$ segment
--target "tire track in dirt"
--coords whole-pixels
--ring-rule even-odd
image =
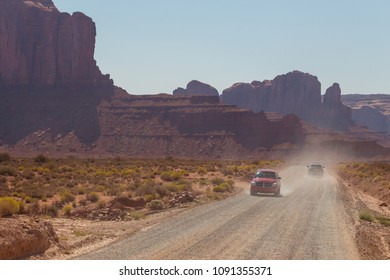
[[[281,172],[282,180],[282,197],[260,196],[250,196],[248,190],[226,200],[193,208],[134,235],[97,251],[81,256],[80,259],[355,259],[359,258],[353,239],[353,233],[340,196],[336,179],[327,173],[323,178],[307,178],[306,173],[306,168],[302,166],[292,166]]]

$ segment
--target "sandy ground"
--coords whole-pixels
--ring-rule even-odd
[[[159,224],[164,224],[165,221],[169,221],[190,209],[204,203],[193,202],[180,207],[167,210],[147,215],[143,219],[127,221],[92,221],[80,219],[50,219],[58,235],[60,241],[59,244],[54,244],[44,255],[32,257],[31,259],[72,259],[87,255],[112,243],[113,244],[121,242],[137,233],[145,232]],[[341,201],[346,214],[343,218],[348,225],[346,229],[349,233],[352,242],[357,249],[357,253],[353,253],[346,259],[390,259],[390,227],[386,227],[381,225],[360,220],[359,215],[360,210],[369,208],[382,214],[390,216],[389,208],[379,207],[379,201],[374,198],[356,190],[338,179],[338,195]],[[247,196],[248,182],[238,182],[238,197]],[[293,190],[285,187],[284,195],[288,196]],[[252,207],[260,207],[258,203],[251,200]],[[297,255],[296,258],[302,258],[302,256]],[[333,197],[330,192],[328,197]],[[325,211],[320,215],[326,215]],[[311,257],[315,260],[315,254]],[[282,204],[279,209],[283,209]]]
[[[96,250],[109,244],[122,239],[171,217],[191,207],[195,207],[198,203],[192,203],[180,207],[147,215],[143,218],[138,220],[122,221],[94,221],[82,219],[75,219],[55,218],[50,220],[59,238],[59,244],[52,244],[51,248],[42,255],[32,257],[29,259],[70,259],[85,253]]]
[[[125,259],[140,260],[145,259],[169,260],[210,259],[254,260],[265,259],[297,260],[360,259],[354,241],[354,230],[345,209],[336,180],[333,176],[325,176],[317,179],[307,175],[307,168],[303,166],[292,166],[281,172],[282,182],[281,196],[265,195],[250,196],[248,189],[235,196],[219,202],[200,206],[182,213],[132,236],[96,251],[77,257],[84,260]]]
[[[369,260],[374,259],[383,260],[390,259],[390,227],[382,225],[378,223],[365,221],[359,218],[359,213],[368,210],[379,215],[390,217],[390,210],[388,206],[384,207],[380,206],[381,202],[380,200],[365,193],[344,182],[339,178],[339,184],[342,190],[343,196],[342,196],[351,220],[355,228],[355,242],[359,252],[361,259]]]

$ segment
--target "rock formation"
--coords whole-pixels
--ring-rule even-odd
[[[113,84],[108,75],[102,75],[94,59],[95,38],[96,34],[95,25],[92,19],[81,13],[77,12],[72,15],[59,12],[51,0],[1,0],[0,6],[0,87],[63,86],[108,86]]]
[[[96,149],[101,149],[110,153],[130,156],[159,157],[168,155],[178,157],[207,158],[221,158],[254,157],[281,144],[287,144],[286,151],[299,147],[303,142],[303,135],[300,120],[295,116],[291,115],[270,120],[264,113],[255,113],[245,109],[240,109],[234,106],[220,104],[218,96],[194,95],[187,96],[183,95],[174,96],[166,94],[161,95],[116,97],[112,99],[112,103],[99,107],[101,137],[96,143]]]
[[[368,129],[379,132],[384,132],[390,135],[390,95],[386,94],[349,94],[342,96],[343,103],[347,105],[352,108],[352,118],[356,123],[367,127]]]
[[[81,13],[77,12],[72,15],[59,12],[51,0],[1,0],[0,6],[0,144],[13,145],[41,130],[51,130],[50,138],[61,137],[72,134],[84,144],[91,145],[99,136],[99,128],[97,112],[97,107],[103,99],[111,98],[114,90],[113,81],[109,79],[109,75],[102,75],[94,59],[95,38],[96,34],[95,25],[92,19]]]
[[[338,83],[334,83],[332,86],[327,89],[324,95],[320,113],[316,122],[321,125],[327,127],[339,129],[345,129],[349,127],[352,123],[352,114],[351,109],[343,104],[341,100],[341,91],[340,87]]]
[[[220,103],[218,91],[211,86],[197,81],[191,81],[186,88],[179,88],[171,95],[132,96],[114,86],[108,75],[102,75],[93,57],[96,31],[92,20],[81,13],[68,14],[59,12],[51,0],[0,0],[0,150],[21,156],[43,153],[51,155],[95,155],[138,157],[158,157],[169,156],[191,158],[224,158],[235,159],[267,157],[283,157],[305,145],[306,137],[302,123],[298,117],[320,123],[326,117],[328,127],[338,125],[344,128],[348,123],[348,110],[341,104],[339,87],[335,85],[327,91],[322,103],[319,83],[316,77],[298,71],[276,77],[273,81],[253,82],[249,84],[236,84],[223,92],[222,99],[226,104],[232,104],[251,109],[256,112]],[[269,115],[268,111],[281,113],[285,116]]]
[[[49,248],[51,243],[58,242],[58,237],[50,223],[46,221],[33,220],[23,216],[16,218],[0,218],[0,260],[10,260],[21,259],[43,253]]]
[[[324,102],[321,101],[321,84],[315,76],[297,71],[293,71],[284,75],[279,75],[273,80],[266,80],[262,82],[256,81],[249,83],[236,83],[231,87],[224,90],[221,96],[222,103],[236,105],[243,108],[247,108],[255,112],[265,111],[282,113],[283,115],[294,114],[306,121],[312,122],[326,127],[338,129],[346,129],[351,123],[351,114],[350,109],[343,105],[340,98],[340,89],[338,84],[334,84],[327,92],[324,97]]]
[[[213,87],[208,84],[200,82],[196,80],[191,80],[187,85],[186,89],[180,87],[173,91],[173,95],[206,95],[219,96],[219,94],[217,90]]]

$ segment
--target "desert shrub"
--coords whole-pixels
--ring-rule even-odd
[[[375,220],[376,219],[378,220],[380,224],[387,226],[390,226],[390,218],[382,216],[375,216]]]
[[[217,170],[215,165],[211,164],[210,163],[207,167],[207,172],[216,172]]]
[[[169,183],[171,184],[166,185],[167,190],[170,192],[178,192],[178,189],[177,184],[173,183]]]
[[[205,167],[200,167],[197,169],[197,173],[200,175],[204,175],[208,172],[207,171]]]
[[[95,192],[98,192],[103,193],[104,192],[106,188],[103,186],[98,186],[95,188]]]
[[[75,196],[70,192],[68,191],[64,191],[62,194],[60,199],[62,203],[66,203],[73,202],[75,200]]]
[[[235,181],[231,179],[230,179],[225,182],[228,184],[233,188],[235,183]]]
[[[37,155],[36,157],[34,157],[33,161],[36,163],[40,163],[38,164],[49,162],[49,160],[45,155],[41,154]]]
[[[99,201],[99,194],[96,192],[92,192],[87,195],[87,200],[88,200],[94,203],[98,201]]]
[[[374,219],[373,215],[368,212],[364,211],[365,212],[361,212],[359,215],[359,218],[366,221],[373,222],[374,220]]]
[[[161,179],[165,181],[175,181],[180,179],[181,178],[181,174],[178,172],[174,171],[170,171],[168,172],[162,172],[161,175]]]
[[[225,189],[220,186],[215,186],[214,188],[213,186],[213,191],[216,192],[222,192],[220,193],[227,191]]]
[[[57,171],[58,167],[58,165],[54,162],[50,162],[46,165],[46,169],[47,168],[51,171]]]
[[[25,203],[22,201],[18,201],[19,207],[19,213],[23,213],[21,214],[25,213],[26,209],[25,208]]]
[[[145,216],[145,214],[141,211],[134,211],[130,213],[129,214],[129,215],[132,219],[137,220],[143,219]]]
[[[154,182],[150,180],[146,180],[134,191],[134,195],[137,196],[153,195],[156,194],[156,189],[154,185]]]
[[[52,205],[50,206],[45,210],[46,214],[52,217],[56,217],[58,216],[59,208],[57,204],[56,203],[52,203]]]
[[[146,202],[149,202],[158,198],[159,197],[155,194],[147,194],[142,197],[144,198]]]
[[[25,203],[28,204],[32,203],[33,201],[32,197],[30,196],[25,196],[24,199]]]
[[[20,212],[20,206],[18,202],[14,199],[10,197],[2,197],[4,198],[0,198],[0,217],[2,217],[12,215]]]
[[[98,208],[101,209],[105,207],[106,206],[106,202],[102,200],[99,200],[98,203]]]
[[[185,181],[181,181],[179,182],[171,183],[165,187],[171,192],[177,192],[188,191],[192,189],[192,187],[191,182]]]
[[[11,156],[7,153],[0,153],[0,163],[7,162],[11,161]]]
[[[217,186],[225,182],[223,178],[216,177],[212,179],[211,178],[211,183],[216,186]]]
[[[86,192],[85,188],[80,187],[80,188],[77,189],[77,194],[82,195],[86,193]]]
[[[226,190],[228,192],[232,192],[233,190],[233,186],[230,184],[226,182],[225,182],[220,185],[220,186]]]
[[[188,191],[192,189],[192,186],[190,182],[186,181],[182,181],[176,184],[177,191],[178,190],[180,192],[184,191]]]
[[[83,206],[87,205],[87,199],[81,199],[79,202],[79,204]]]
[[[147,207],[152,210],[162,210],[163,208],[163,202],[160,200],[153,200],[148,203],[147,202]]]
[[[216,192],[231,192],[232,190],[232,186],[225,182],[223,183],[222,183],[217,186],[213,187],[213,191]]]
[[[142,173],[141,176],[142,179],[155,178],[155,175],[152,173],[151,173],[145,172],[147,173]]]
[[[155,189],[157,193],[160,197],[163,197],[169,195],[169,191],[167,187],[163,185],[161,187],[160,185],[155,188]]]
[[[41,199],[45,196],[46,196],[41,186],[38,187],[34,186],[28,193],[32,198]]]
[[[207,180],[204,178],[200,178],[199,180],[199,184],[200,186],[204,186],[207,185]]]
[[[122,194],[126,189],[126,187],[122,186],[115,185],[113,186],[112,186],[106,189],[105,193],[108,195],[113,196],[118,196]]]
[[[77,184],[73,181],[69,181],[66,185],[66,188],[74,188],[76,185]]]
[[[40,214],[41,213],[41,209],[40,204],[38,200],[34,200],[33,202],[28,209],[28,212],[32,215]]]
[[[72,205],[68,204],[66,205],[62,208],[64,215],[69,216],[70,216],[71,212],[73,209]]]
[[[17,176],[18,172],[14,167],[8,166],[1,166],[0,169],[0,175],[9,176],[13,176],[13,177]]]
[[[216,192],[210,191],[206,191],[205,193],[206,197],[210,199],[211,200],[218,200],[218,201],[222,199],[223,198],[221,194]]]
[[[23,178],[28,179],[26,180],[30,180],[34,178],[35,177],[35,173],[31,170],[29,169],[25,169],[22,174]]]
[[[231,167],[224,167],[224,169],[223,167],[221,171],[225,176],[230,175],[234,175],[235,172],[233,168]]]

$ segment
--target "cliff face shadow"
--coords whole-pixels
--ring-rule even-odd
[[[246,149],[253,150],[260,147],[271,149],[274,145],[288,142],[294,144],[301,144],[303,141],[303,133],[300,121],[296,116],[290,115],[283,118],[277,121],[270,121],[263,112],[255,113],[248,111],[226,112],[221,112],[218,114],[212,111],[210,112],[180,114],[180,115],[171,114],[170,123],[177,128],[180,133],[188,135],[211,134],[230,135],[236,142]]]
[[[35,132],[42,130],[49,131],[53,142],[57,136],[62,137],[69,133],[73,132],[80,142],[87,145],[93,144],[100,137],[100,130],[97,107],[104,98],[108,98],[112,93],[112,89],[105,89],[105,90],[93,88],[75,89],[62,89],[42,88],[40,89],[0,89],[0,141],[4,144],[13,145]]]

